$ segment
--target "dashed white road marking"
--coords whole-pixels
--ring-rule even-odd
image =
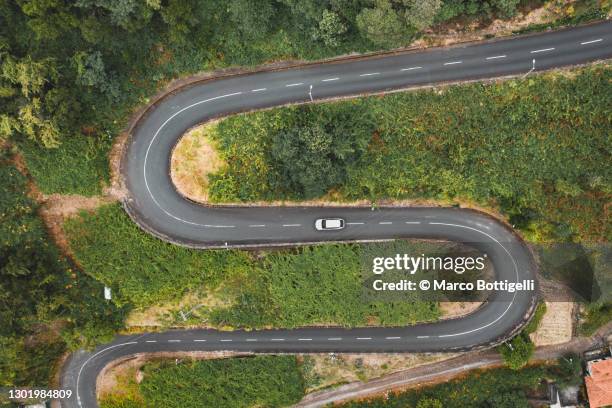
[[[407,221],[404,223],[409,224],[419,224],[422,222],[418,221]]]
[[[390,221],[383,221],[378,223],[381,225],[389,225],[393,223]]]
[[[253,224],[249,225],[249,227],[254,228],[259,228],[266,227],[266,225],[264,224]]]
[[[417,336],[417,338],[422,339],[431,337],[427,335],[423,336]]]
[[[397,336],[392,336],[390,337],[385,337],[386,340],[394,340],[401,339],[401,337]]]
[[[341,79],[338,77],[333,77],[335,78],[331,78],[323,79],[322,82],[326,82],[335,81]]]
[[[600,42],[604,40],[601,38],[598,39],[582,42],[579,44],[584,45]]]
[[[531,54],[545,52],[555,50],[555,49],[553,46],[552,48],[548,48],[535,50],[530,51]]]
[[[340,341],[343,339],[340,337],[331,337],[333,338],[329,338],[326,340],[331,341]]]
[[[283,338],[275,338],[271,339],[271,341],[285,341],[285,339]]]
[[[259,89],[254,89],[250,92],[260,92],[265,91],[268,89],[266,88],[257,88]]]
[[[173,339],[169,340],[168,341],[168,342],[175,343],[181,342],[181,340]]]
[[[414,67],[404,68],[399,71],[409,71],[413,70],[422,69],[422,67],[418,66]]]
[[[246,341],[249,342],[256,342],[259,340],[251,338],[247,338]]]
[[[148,340],[144,342],[148,343],[155,343],[158,341],[154,340]]]
[[[347,222],[347,225],[363,225],[366,223],[364,222]]]
[[[281,226],[286,227],[300,227],[303,225],[299,224],[284,224]]]
[[[298,341],[312,341],[312,338],[298,338]]]
[[[287,87],[291,87],[303,85],[305,83],[299,82],[301,83],[295,83],[284,85]]]
[[[195,339],[194,342],[205,342],[208,340],[202,339]]]
[[[493,60],[497,59],[506,58],[506,55],[496,55],[498,56],[493,56],[485,58],[487,60]]]
[[[361,74],[358,76],[362,77],[371,76],[377,75],[380,75],[380,73],[378,72],[373,72],[375,73],[369,73]]]
[[[222,339],[219,341],[224,342],[231,342],[234,340],[230,339]]]
[[[372,338],[370,337],[357,337],[356,340],[372,340]]]
[[[451,65],[460,64],[464,61],[453,61],[445,63],[442,65]]]

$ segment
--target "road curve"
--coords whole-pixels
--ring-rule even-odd
[[[605,22],[561,31],[448,48],[396,54],[221,78],[185,88],[163,99],[144,116],[133,133],[122,162],[122,171],[130,194],[123,205],[134,221],[147,231],[167,241],[196,248],[239,247],[331,241],[347,241],[404,238],[440,238],[467,243],[487,254],[493,263],[498,280],[517,281],[534,278],[536,266],[530,252],[516,235],[498,220],[474,211],[450,208],[382,208],[375,211],[364,208],[320,208],[316,207],[248,208],[208,207],[197,205],[178,194],[170,179],[169,158],[174,145],[187,129],[209,119],[243,111],[314,100],[399,89],[438,83],[488,78],[525,73],[535,70],[578,64],[612,57],[612,23]],[[96,407],[95,384],[98,373],[111,361],[138,353],[164,351],[231,350],[262,352],[408,352],[468,350],[497,343],[517,330],[530,314],[536,298],[535,292],[501,292],[493,294],[489,302],[472,314],[463,318],[399,328],[306,328],[302,329],[222,332],[211,330],[184,330],[119,337],[91,352],[78,351],[69,358],[62,373],[62,387],[74,390],[74,397],[62,401],[63,407]],[[315,231],[313,225],[316,217],[344,217],[348,224],[346,230],[324,233]]]

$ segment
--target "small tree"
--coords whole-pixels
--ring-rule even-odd
[[[314,30],[313,38],[322,40],[324,44],[330,47],[335,47],[339,45],[341,35],[347,31],[347,27],[338,15],[332,11],[324,10],[318,28]]]
[[[499,350],[504,360],[508,367],[514,370],[518,370],[526,365],[533,353],[535,347],[526,334],[521,333],[509,342],[502,345]]]

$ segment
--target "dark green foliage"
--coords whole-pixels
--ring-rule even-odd
[[[526,332],[522,332],[511,340],[505,343],[498,348],[507,366],[514,370],[517,370],[525,366],[528,362],[535,348],[528,335]]]
[[[543,317],[546,312],[546,302],[540,301],[537,306],[533,316],[530,322],[523,328],[524,332],[528,334],[532,333],[536,331]]]
[[[232,117],[220,123],[214,136],[219,142],[221,153],[229,165],[219,173],[211,176],[211,199],[223,202],[304,198],[303,183],[289,183],[290,191],[277,181],[287,179],[285,166],[268,153],[276,148],[285,151],[285,144],[278,146],[284,135],[325,130],[324,135],[341,139],[344,147],[348,137],[354,142],[347,160],[340,161],[341,168],[331,171],[328,162],[315,163],[321,168],[300,169],[317,180],[325,180],[331,194],[327,197],[336,200],[428,198],[474,202],[501,209],[531,241],[561,240],[606,241],[612,237],[611,223],[602,222],[612,189],[609,161],[610,141],[609,107],[612,103],[610,88],[612,68],[598,66],[578,71],[575,77],[551,74],[492,85],[467,85],[451,87],[443,92],[423,91],[301,107],[290,107]],[[327,180],[322,174],[329,171],[333,179]]]
[[[210,323],[220,326],[263,327],[272,325],[276,327],[293,327],[311,324],[337,324],[345,326],[354,326],[367,324],[402,325],[419,321],[436,319],[439,314],[436,304],[431,302],[364,302],[362,296],[360,260],[364,252],[382,250],[381,244],[317,246],[290,250],[264,252],[257,255],[239,251],[204,251],[190,250],[166,243],[143,233],[127,216],[120,207],[115,205],[103,207],[95,214],[85,214],[66,223],[65,228],[71,239],[71,246],[85,271],[113,288],[118,303],[144,307],[179,299],[188,291],[210,291],[220,288],[225,299],[232,299],[231,306],[198,311]],[[411,252],[410,243],[397,244],[398,251]]]
[[[597,303],[587,306],[587,311],[583,321],[578,328],[583,335],[591,335],[600,327],[612,321],[612,302],[605,302],[603,303]]]
[[[26,194],[27,189],[25,177],[13,166],[8,164],[3,156],[0,160],[0,260],[0,358],[0,385],[32,385],[43,386],[48,383],[50,371],[56,358],[69,347],[88,345],[95,341],[109,338],[122,324],[124,312],[105,302],[102,297],[103,290],[102,286],[72,267],[49,240],[43,224],[36,214],[37,206]]]
[[[557,360],[558,367],[555,373],[557,377],[557,385],[562,389],[566,387],[579,386],[583,381],[583,362],[580,356],[576,354],[571,353],[562,357]]]
[[[433,386],[420,388],[398,393],[393,393],[386,397],[347,403],[341,406],[349,408],[379,408],[434,407],[454,408],[477,407],[481,408],[514,407],[528,407],[526,395],[533,393],[544,379],[555,377],[549,368],[542,366],[532,366],[516,371],[505,369],[477,370],[464,377]]]
[[[43,159],[38,165],[40,171],[33,174],[46,191],[97,194],[101,182],[108,182],[108,172],[90,164],[106,158],[108,135],[116,135],[126,123],[126,118],[135,106],[147,102],[146,97],[170,79],[195,72],[236,65],[248,66],[286,58],[309,60],[344,54],[405,46],[423,30],[456,17],[468,15],[473,19],[511,16],[517,8],[517,0],[476,1],[472,0],[357,0],[245,0],[201,2],[197,0],[105,1],[52,2],[40,0],[0,1],[0,139],[11,138],[17,142],[32,141],[40,146],[61,149],[53,155],[66,159],[66,164]],[[73,154],[70,139],[93,138],[94,155]],[[80,172],[88,176],[75,178],[72,184],[62,183]],[[36,152],[44,156],[44,148]]]
[[[145,408],[161,407],[170,408],[194,408],[207,407],[230,408],[265,407],[280,407],[289,406],[299,401],[304,395],[303,379],[295,357],[291,356],[257,356],[250,358],[236,358],[202,361],[192,361],[179,364],[160,362],[147,363],[144,368],[144,379],[139,386],[141,400],[136,402],[109,399],[101,401],[102,408],[115,408],[137,406]]]

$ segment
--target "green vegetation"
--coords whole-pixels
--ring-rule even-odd
[[[570,26],[581,24],[589,21],[606,19],[612,5],[609,0],[580,0],[567,4],[561,4],[557,1],[556,9],[560,9],[557,14],[558,18],[549,23],[539,24],[533,24],[515,31],[514,33],[519,34],[531,32],[536,32],[552,28]]]
[[[563,373],[555,366],[530,366],[517,371],[506,369],[477,370],[464,377],[433,386],[419,388],[397,393],[391,393],[387,397],[346,403],[342,407],[353,408],[437,407],[442,406],[446,408],[482,407],[509,408],[522,407],[527,408],[531,406],[527,401],[527,396],[546,397],[546,388],[543,384],[543,379],[559,379],[563,377]]]
[[[178,364],[163,362],[152,362],[144,365],[144,380],[137,386],[137,392],[131,392],[127,396],[123,393],[109,396],[100,401],[101,408],[152,407],[183,408],[216,407],[220,408],[279,407],[289,406],[299,401],[304,395],[303,379],[296,358],[292,356],[258,356],[250,358],[240,358],[200,361],[190,361]]]
[[[443,200],[476,202],[481,205],[500,209],[531,241],[608,241],[612,234],[611,223],[602,222],[612,191],[610,167],[608,161],[610,148],[609,127],[612,68],[600,65],[576,71],[573,75],[552,74],[488,85],[477,84],[450,87],[442,92],[430,90],[316,105],[289,107],[231,117],[219,123],[210,135],[217,141],[227,166],[219,172],[210,176],[210,198],[217,202],[312,198],[328,192],[326,198],[333,200],[430,198]]]
[[[527,333],[525,334],[530,334],[534,332],[538,329],[540,323],[547,309],[546,307],[546,303],[541,300],[538,304],[531,320],[523,329]]]
[[[147,97],[169,80],[192,73],[232,66],[250,66],[283,59],[311,60],[345,54],[405,46],[418,37],[422,31],[433,26],[459,22],[465,26],[513,16],[519,7],[527,8],[541,5],[543,1],[499,0],[357,0],[260,0],[210,1],[186,0],[114,1],[88,0],[65,3],[31,0],[22,2],[0,1],[0,139],[10,138],[21,145],[38,184],[45,193],[64,192],[93,195],[99,192],[100,184],[108,181],[108,170],[99,164],[107,157],[110,136],[118,135],[133,107],[147,102]],[[47,154],[56,159],[41,158]]]
[[[533,353],[535,346],[531,341],[526,331],[525,330],[511,340],[498,347],[498,349],[502,356],[504,361],[509,368],[516,370],[523,368],[527,364]]]
[[[592,335],[598,328],[612,321],[612,303],[608,302],[602,303],[595,303],[586,306],[587,310],[584,319],[579,326],[580,333],[583,335],[588,336]]]
[[[87,346],[100,339],[108,339],[123,323],[124,310],[107,303],[102,298],[102,285],[74,268],[59,252],[49,238],[41,220],[36,214],[37,206],[26,194],[27,189],[26,178],[9,162],[7,152],[0,151],[0,245],[0,347],[0,386],[44,386],[48,384],[51,371],[58,357],[68,348]]]
[[[269,326],[282,327],[332,323],[348,326],[371,324],[402,325],[419,321],[436,319],[439,315],[436,304],[429,302],[364,302],[362,296],[360,259],[366,251],[382,250],[384,244],[315,246],[289,250],[252,253],[241,251],[205,251],[191,250],[165,243],[140,231],[118,205],[101,207],[95,214],[84,214],[66,223],[65,228],[70,238],[72,249],[84,271],[114,289],[116,302],[141,308],[180,299],[188,292],[221,293],[223,299],[232,299],[229,307],[199,308],[196,315],[214,325],[257,327]],[[397,250],[411,252],[411,243],[403,242]]]
[[[533,344],[529,335],[536,331],[546,311],[546,303],[542,301],[537,305],[531,320],[515,338],[499,346],[498,349],[502,356],[507,366],[514,370],[520,369],[528,363],[535,349],[535,345]]]

